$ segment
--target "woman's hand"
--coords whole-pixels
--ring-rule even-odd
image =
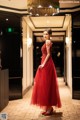
[[[38,66],[40,67],[38,68],[43,68],[44,66],[44,64],[42,64]]]

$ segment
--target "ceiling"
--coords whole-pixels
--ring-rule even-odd
[[[43,36],[42,38],[43,34],[43,31],[47,28],[51,28],[52,32],[53,30],[52,35],[52,40],[57,41],[63,41],[64,39],[64,37],[66,33],[66,31],[71,20],[71,15],[69,14],[65,14],[67,15],[57,16],[51,16],[37,17],[33,17],[29,16],[25,17],[24,18],[26,22],[30,27],[32,30],[34,35],[37,36],[37,40],[38,42],[42,42],[43,40]]]
[[[24,17],[24,18],[29,26],[31,27],[33,31],[41,31],[46,28],[50,28],[49,27],[53,29],[51,30],[58,31],[65,31],[66,30],[70,20],[71,16],[68,14],[61,16],[48,16],[34,17],[29,17],[31,16]]]
[[[19,0],[19,4],[18,1],[10,0],[0,0],[0,26],[3,25],[1,26],[10,25],[15,25],[15,26],[19,25],[20,18],[24,15],[24,19],[25,19],[27,23],[33,31],[35,36],[41,35],[43,30],[46,28],[51,27],[51,28],[54,32],[55,36],[60,35],[58,36],[63,35],[64,35],[67,28],[70,20],[71,20],[71,14],[70,16],[69,11],[70,13],[75,11],[79,11],[80,9],[80,0],[59,0],[60,4],[60,13],[58,14],[60,15],[50,16],[43,16],[43,17],[41,16],[37,17],[27,16],[26,7],[27,4],[26,3],[27,0],[24,0],[24,3],[23,0]],[[8,18],[8,21],[6,21],[6,18]],[[64,14],[59,14],[62,13]]]

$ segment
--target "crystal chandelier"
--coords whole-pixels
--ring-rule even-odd
[[[29,15],[34,16],[51,16],[57,14],[55,13],[59,13],[59,0],[27,0],[27,10]]]

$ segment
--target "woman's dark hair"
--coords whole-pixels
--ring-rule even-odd
[[[51,28],[49,28],[45,30],[45,32],[46,30],[48,34],[51,35],[52,33],[52,32]]]

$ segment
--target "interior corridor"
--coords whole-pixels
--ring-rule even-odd
[[[64,80],[63,82],[63,78],[58,78],[59,84],[60,93],[62,104],[62,108],[57,109],[56,111],[57,112],[50,116],[44,116],[40,114],[42,110],[38,107],[36,106],[30,105],[30,101],[32,90],[31,88],[26,95],[25,95],[23,99],[13,100],[14,101],[9,101],[9,103],[7,107],[4,107],[6,108],[2,110],[1,113],[6,113],[8,116],[8,120],[79,120],[80,116],[80,101],[78,100],[73,100],[71,97],[70,89],[66,86],[65,85]]]

